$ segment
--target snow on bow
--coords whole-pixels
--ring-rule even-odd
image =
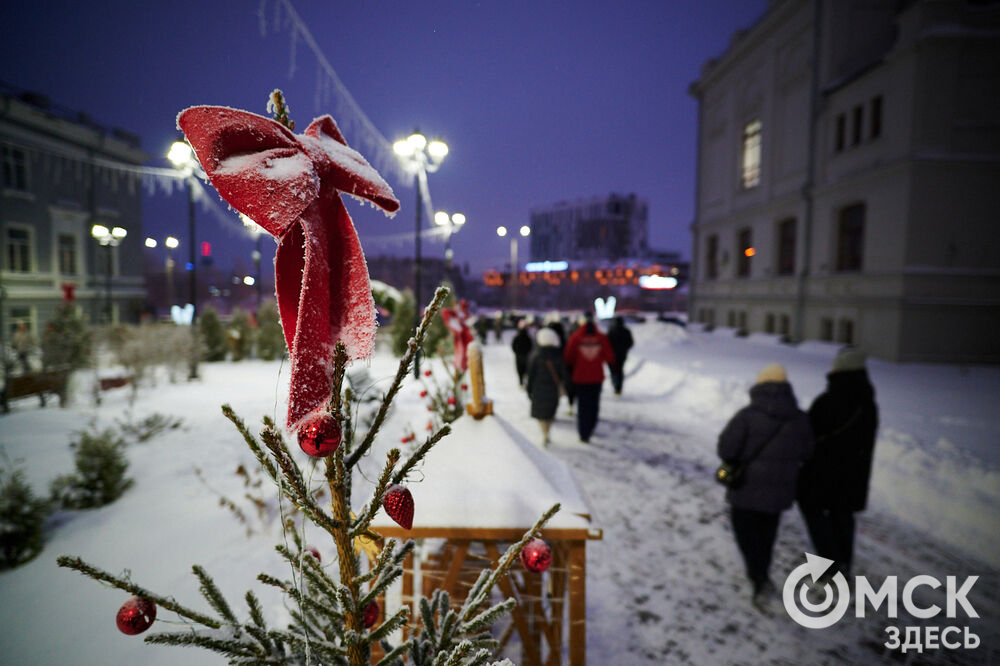
[[[334,120],[328,114],[315,119],[303,134],[297,135],[272,119],[236,109],[199,105],[182,111],[176,120],[210,180],[224,200],[280,240],[275,258],[276,297],[291,361],[288,427],[294,429],[309,414],[324,407],[332,389],[332,352],[335,344],[342,341],[350,359],[365,358],[373,352],[376,327],[375,310],[365,259],[355,228],[339,194],[344,193],[372,202],[388,214],[398,210],[399,204],[390,187],[359,153],[348,147]]]

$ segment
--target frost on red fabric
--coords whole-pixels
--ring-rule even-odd
[[[365,258],[352,221],[339,194],[345,193],[371,202],[391,214],[400,207],[390,187],[359,153],[348,147],[334,120],[328,114],[314,120],[303,134],[296,135],[274,120],[244,111],[224,107],[200,106],[183,110],[176,119],[211,182],[225,201],[279,239],[275,260],[276,296],[291,363],[288,427],[294,428],[310,413],[325,406],[332,388],[332,352],[336,342],[344,343],[349,359],[367,358],[373,350],[376,327],[375,311]]]

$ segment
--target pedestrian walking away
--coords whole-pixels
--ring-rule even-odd
[[[526,389],[531,402],[531,416],[538,420],[543,436],[543,444],[548,444],[550,440],[549,431],[554,419],[567,377],[567,371],[559,347],[558,335],[550,328],[542,327],[536,334],[537,347],[529,358],[526,374]]]
[[[571,369],[571,380],[577,403],[577,426],[580,439],[584,444],[588,442],[599,420],[600,395],[604,378],[603,365],[613,366],[616,360],[607,336],[596,328],[592,316],[588,313],[583,324],[569,337],[564,353],[564,360]]]
[[[624,367],[629,350],[633,347],[634,343],[631,331],[626,327],[622,316],[616,316],[613,320],[607,334],[610,343],[616,360],[615,364],[609,367],[613,387],[616,395],[621,395],[624,377]]]
[[[789,508],[795,498],[801,465],[812,455],[814,444],[808,417],[799,407],[782,365],[772,364],[760,370],[756,383],[750,390],[750,404],[737,411],[720,434],[717,447],[719,457],[726,462],[739,466],[741,471],[736,482],[727,489],[726,498],[729,504],[734,535],[752,586],[753,601],[759,608],[767,608],[776,596],[776,590],[768,575],[781,512]]]
[[[817,554],[836,563],[826,572],[830,576],[839,571],[848,577],[852,565],[855,530],[855,513],[866,508],[878,422],[878,410],[875,400],[875,393],[866,369],[864,351],[848,347],[838,354],[827,377],[827,390],[815,399],[808,412],[816,443],[815,453],[804,465],[799,481],[798,504]]]
[[[511,346],[515,356],[515,364],[518,375],[519,385],[524,386],[528,360],[533,348],[533,345],[529,331],[529,322],[526,317],[518,323],[518,330],[512,341]]]

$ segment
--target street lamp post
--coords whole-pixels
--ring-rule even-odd
[[[197,283],[195,237],[196,230],[195,223],[194,185],[193,181],[195,164],[192,150],[186,142],[177,140],[173,143],[167,156],[174,166],[184,173],[188,197],[189,267],[190,276],[189,295],[192,308],[191,324],[194,349],[192,351],[189,368],[189,379],[198,379],[197,363],[198,359],[197,323]]]
[[[127,235],[127,230],[116,226],[109,230],[105,225],[93,224],[91,234],[105,250],[107,263],[106,268],[106,323],[110,326],[112,322],[112,278],[113,248],[118,246]]]
[[[414,278],[414,334],[419,326],[421,314],[421,236],[423,197],[423,190],[426,186],[426,174],[436,172],[448,152],[448,147],[444,142],[436,140],[429,142],[418,130],[404,140],[396,141],[393,146],[394,151],[400,159],[405,169],[416,177],[415,249]],[[420,350],[414,355],[414,377],[419,376]]]
[[[516,308],[517,304],[517,285],[519,276],[518,269],[518,236],[510,232],[510,306],[512,310]],[[497,235],[502,238],[508,236],[508,229],[504,226],[499,226],[496,231]],[[530,227],[526,225],[522,225],[519,230],[519,235],[526,238],[530,233]]]
[[[262,257],[261,244],[263,229],[250,218],[244,214],[240,213],[240,218],[245,228],[249,230],[255,241],[255,248],[251,255],[255,271],[254,280],[256,295],[256,305],[259,310],[262,302],[261,269],[261,261]]]
[[[461,213],[455,213],[450,215],[444,211],[439,211],[435,213],[434,220],[435,224],[443,227],[447,226],[447,234],[445,248],[445,256],[446,266],[449,270],[452,266],[453,252],[451,246],[451,240],[453,235],[466,221],[466,216]]]

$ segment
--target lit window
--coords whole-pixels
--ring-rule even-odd
[[[761,161],[761,133],[762,125],[760,120],[754,120],[746,125],[743,132],[742,167],[742,176],[741,180],[744,190],[755,187],[760,184]]]

